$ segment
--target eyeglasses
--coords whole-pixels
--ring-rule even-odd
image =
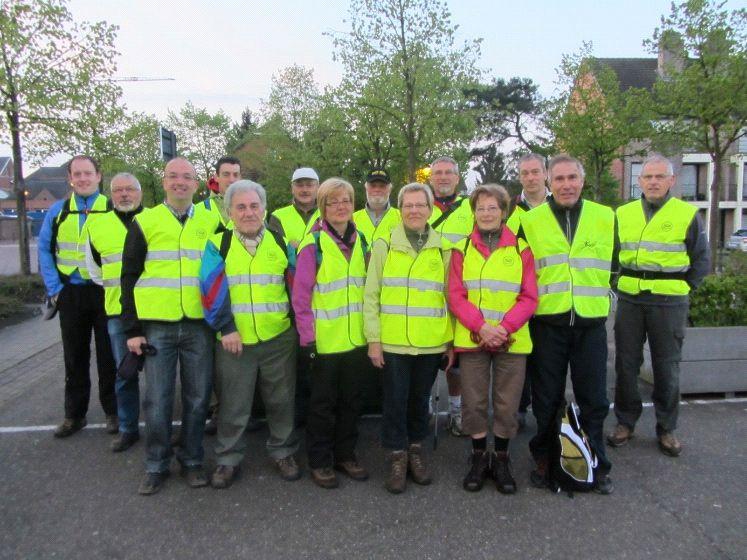
[[[424,210],[428,208],[428,204],[423,203],[419,203],[411,204],[410,203],[402,205],[401,209],[404,210],[408,211],[417,210]]]
[[[192,181],[197,179],[194,175],[187,173],[180,174],[176,173],[169,173],[165,175],[165,179],[172,180],[176,180],[181,179],[187,181]]]
[[[352,205],[352,200],[348,199],[343,199],[345,200],[337,200],[327,201],[325,205],[327,207],[338,207]]]

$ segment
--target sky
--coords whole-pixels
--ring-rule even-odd
[[[269,93],[273,74],[294,63],[313,69],[315,78],[321,86],[339,83],[342,67],[332,59],[332,38],[323,34],[347,31],[348,0],[317,2],[294,0],[179,0],[69,0],[69,8],[76,20],[104,21],[117,25],[118,77],[169,77],[174,81],[121,82],[126,107],[164,118],[169,109],[176,110],[188,101],[211,112],[222,110],[236,121],[244,108],[258,109]],[[458,42],[483,38],[479,64],[487,78],[527,77],[538,83],[542,96],[553,96],[557,69],[563,54],[578,52],[584,41],[591,41],[597,57],[653,57],[641,43],[652,35],[663,14],[669,13],[670,1],[658,0],[536,0],[520,2],[513,0],[449,0]],[[0,145],[0,155],[10,155],[9,147]],[[734,8],[740,2],[728,2]]]

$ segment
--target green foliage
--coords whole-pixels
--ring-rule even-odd
[[[0,318],[6,318],[22,312],[26,304],[40,303],[44,299],[45,289],[42,279],[39,275],[10,275],[8,276],[0,276]]]
[[[747,325],[747,283],[744,275],[729,273],[707,276],[697,290],[690,297],[690,316],[693,326],[734,326]]]

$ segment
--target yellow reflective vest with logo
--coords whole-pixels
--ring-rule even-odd
[[[232,314],[243,344],[254,344],[274,338],[290,328],[289,310],[290,306],[285,280],[285,275],[288,265],[287,253],[283,251],[270,232],[265,231],[253,257],[233,233],[229,250],[225,258],[225,272],[229,288]],[[211,240],[217,248],[221,246],[222,234],[216,234]]]
[[[448,241],[449,248],[453,247],[470,235],[474,226],[474,217],[467,197],[457,197],[455,203],[459,206],[434,228],[444,238]],[[438,206],[434,206],[432,215],[427,222],[432,225],[440,219],[443,213]]]
[[[221,225],[218,214],[204,209],[200,211],[198,206],[193,209],[193,215],[182,225],[167,206],[162,204],[136,216],[135,220],[141,229],[147,245],[147,252],[143,271],[134,288],[134,295],[138,319],[143,320],[178,321],[185,318],[196,319],[204,318],[199,287],[199,272],[203,250],[207,241]]]
[[[462,247],[464,254],[462,280],[468,294],[468,300],[480,310],[485,321],[492,326],[499,325],[505,315],[515,304],[521,289],[523,266],[520,253],[528,246],[525,241],[518,239],[518,246],[499,247],[493,251],[487,259],[468,240],[466,250]],[[519,330],[511,335],[514,340],[508,349],[508,353],[525,354],[531,353],[532,347],[528,324],[524,324]],[[454,336],[454,346],[462,348],[474,348],[478,346],[471,338],[471,333],[461,322],[457,321]]]
[[[506,223],[509,228],[514,234],[518,233],[521,224],[520,222],[522,214],[526,214],[526,210],[520,206],[516,205],[512,213]]]
[[[368,242],[372,245],[376,239],[382,238],[388,241],[390,239],[392,230],[401,220],[400,210],[391,206],[382,217],[378,225],[374,225],[366,208],[356,211],[352,216],[358,230],[362,232]]]
[[[539,300],[536,315],[551,315],[572,311],[585,318],[606,317],[609,311],[610,273],[614,242],[614,213],[610,208],[584,199],[573,240],[570,245],[549,204],[544,204],[524,214],[521,219],[521,225],[534,256],[537,275]]]
[[[121,292],[120,280],[122,264],[122,255],[127,229],[121,220],[114,211],[110,211],[100,217],[88,226],[88,235],[91,244],[100,255],[101,259],[101,274],[105,295],[105,309],[107,316],[116,316],[121,314],[121,306],[120,302]]]
[[[390,247],[384,266],[381,279],[380,306],[381,340],[383,344],[424,348],[438,347],[453,340],[453,330],[444,293],[446,277],[443,253],[450,246],[446,239],[441,238],[442,248],[434,247],[423,248],[416,257],[395,247]]]
[[[307,223],[305,223],[295,206],[292,204],[275,210],[272,214],[279,220],[283,227],[283,232],[286,239],[291,243],[300,243],[309,233],[314,225],[320,219],[320,214],[318,209],[312,214]]]
[[[335,240],[324,230],[318,232],[318,239],[317,252],[321,247],[321,261],[318,267],[311,303],[314,319],[316,349],[319,354],[328,354],[346,352],[365,345],[366,341],[363,332],[363,295],[366,276],[366,265],[363,242],[360,235],[356,235],[356,241],[352,249],[349,262],[345,257]],[[298,247],[299,254],[306,245],[317,243],[315,232],[307,235]]]
[[[633,201],[617,209],[620,250],[619,257],[621,272],[617,288],[623,292],[634,295],[644,291],[662,295],[687,295],[691,289],[683,277],[690,267],[690,262],[685,243],[688,229],[697,211],[694,206],[677,198],[670,198],[647,223],[641,199]],[[625,274],[626,269],[636,276]],[[646,279],[647,275],[657,277]]]
[[[91,213],[87,215],[83,227],[79,227],[79,212],[74,193],[66,203],[69,212],[64,212],[64,208],[56,218],[57,222],[56,249],[55,260],[58,271],[62,274],[69,276],[77,269],[81,277],[86,280],[90,279],[85,261],[84,244],[87,238],[87,228],[107,212],[107,198],[103,195],[99,194],[89,210]]]

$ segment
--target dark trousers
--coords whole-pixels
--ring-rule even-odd
[[[654,382],[653,399],[657,422],[656,433],[675,431],[677,424],[679,400],[679,366],[688,310],[688,305],[667,306],[639,305],[620,298],[618,302],[615,324],[616,360],[615,414],[619,423],[633,429],[642,412],[642,403],[638,387],[638,376],[643,360],[643,346],[647,337],[651,353]]]
[[[91,386],[90,373],[90,355],[91,333],[94,333],[98,376],[99,400],[106,415],[117,415],[115,391],[116,368],[107,327],[107,318],[104,307],[104,293],[103,288],[94,284],[66,284],[58,298],[58,305],[64,357],[65,373],[65,418],[84,419],[88,410]]]
[[[430,393],[440,365],[442,354],[432,354],[410,355],[385,352],[384,359],[382,405],[383,410],[382,429],[382,447],[394,450],[405,450],[409,444],[419,443],[427,436],[429,419],[428,404]]]
[[[314,360],[311,381],[311,389],[306,428],[307,432],[306,439],[309,467],[313,469],[333,466],[333,464],[355,459],[355,448],[358,437],[358,429],[357,424],[362,404],[361,386],[359,377],[361,368],[366,358],[366,348],[357,348],[347,352],[332,354],[318,354]]]
[[[606,455],[603,431],[603,423],[609,411],[609,403],[606,393],[607,337],[604,322],[588,327],[554,326],[535,319],[530,322],[530,331],[534,346],[533,355],[535,367],[532,371],[531,387],[533,412],[537,423],[537,433],[530,442],[530,450],[535,459],[546,458],[551,447],[551,438],[556,437],[555,415],[564,397],[567,374],[569,363],[574,396],[580,410],[580,423],[598,457],[599,471],[605,473],[610,470],[611,465]]]
[[[300,428],[306,425],[309,407],[309,403],[311,391],[311,381],[313,365],[313,361],[307,352],[301,351],[297,351],[296,360],[295,401],[295,427]]]

